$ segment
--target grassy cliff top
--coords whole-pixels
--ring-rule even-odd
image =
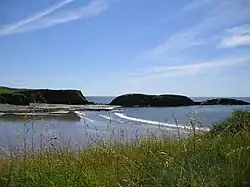
[[[3,86],[0,86],[0,94],[11,94],[17,91],[20,91],[24,89],[11,88]]]
[[[76,89],[37,89],[21,88],[13,88],[4,86],[0,86],[0,94],[11,94],[15,92],[25,91],[29,91],[44,90],[51,90],[55,91],[59,90],[57,91],[62,90],[71,90],[76,91]]]

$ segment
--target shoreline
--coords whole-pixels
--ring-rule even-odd
[[[120,106],[100,105],[65,105],[37,104],[32,104],[28,106],[20,106],[4,104],[2,108],[0,108],[0,119],[23,119],[28,118],[26,119],[39,118],[43,119],[46,118],[60,118],[74,120],[79,120],[83,117],[77,114],[76,111],[110,111],[112,110],[121,108]]]
[[[121,106],[113,105],[73,105],[53,104],[32,104],[25,106],[11,105],[7,104],[4,104],[0,105],[0,113],[37,113],[37,112],[41,113],[45,113],[63,111],[69,111],[67,112],[74,111],[109,111],[115,109],[121,108]]]
[[[170,108],[168,107],[149,107],[151,106],[145,107],[136,106],[132,107],[124,107],[116,105],[101,104],[97,105],[75,105],[53,104],[42,104],[32,103],[32,104],[24,106],[16,105],[4,104],[0,104],[0,119],[10,119],[14,118],[15,119],[37,119],[52,118],[50,119],[56,118],[75,120],[79,120],[83,118],[85,118],[77,113],[78,112],[89,111],[107,111],[118,110],[126,108]],[[196,107],[203,106],[201,105],[191,105],[194,106],[198,106]],[[192,107],[190,106],[178,106],[181,107]],[[212,105],[202,105],[204,106],[210,106]],[[217,105],[220,106],[227,106],[225,105]],[[230,106],[232,105],[227,105]],[[241,106],[243,105],[238,105]],[[245,105],[248,106],[250,105]]]

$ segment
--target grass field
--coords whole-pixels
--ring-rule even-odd
[[[231,117],[217,125],[208,133],[179,140],[168,140],[153,138],[149,138],[142,141],[135,145],[131,143],[121,143],[114,146],[102,143],[93,144],[92,148],[83,151],[73,152],[69,149],[61,149],[54,151],[50,149],[38,151],[36,156],[29,154],[30,152],[24,149],[23,156],[16,156],[4,157],[0,159],[0,186],[52,186],[56,187],[67,186],[82,186],[86,187],[90,186],[145,187],[184,186],[243,186],[250,186],[250,136],[249,132],[250,120],[250,111],[235,111]]]
[[[10,94],[16,92],[18,89],[11,88],[0,86],[0,94]]]

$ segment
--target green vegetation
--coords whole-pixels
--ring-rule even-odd
[[[250,132],[250,110],[245,110],[247,111],[234,111],[231,116],[227,119],[214,126],[214,127],[211,131],[212,134],[223,134],[225,135],[230,134],[234,134],[243,130],[248,131]]]
[[[0,159],[0,186],[52,186],[56,187],[67,186],[82,186],[86,187],[91,186],[144,187],[183,186],[250,186],[250,141],[249,126],[250,118],[249,111],[236,111],[230,118],[219,124],[208,133],[179,140],[170,140],[153,138],[149,138],[137,143],[121,143],[114,146],[103,143],[93,144],[92,148],[83,151],[73,152],[67,149],[53,151],[49,149],[45,150],[40,150],[36,156],[27,156],[18,157],[14,156]]]
[[[0,87],[0,94],[11,94],[19,90],[22,90],[20,89],[12,88],[1,86]]]

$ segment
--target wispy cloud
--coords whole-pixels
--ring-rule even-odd
[[[6,26],[2,28],[0,28],[0,35],[4,35],[8,34],[13,33],[21,27],[26,25],[39,19],[50,14],[55,11],[68,4],[74,1],[75,0],[66,0],[59,2],[59,3],[52,6],[32,16],[25,19],[21,20],[17,22]]]
[[[185,6],[185,7],[182,8],[181,12],[184,12],[192,10],[198,8],[214,1],[215,0],[195,0],[193,1]]]
[[[10,25],[0,29],[0,35],[7,35],[31,31],[48,27],[80,19],[93,17],[98,15],[104,11],[108,9],[111,4],[111,0],[92,0],[86,5],[77,9],[75,9],[64,11],[60,11],[48,17],[44,17],[46,16],[57,10],[63,6],[75,0],[66,0],[45,10],[40,13],[36,14],[36,15],[26,19]]]
[[[190,30],[185,30],[184,32],[180,32],[169,37],[166,42],[157,46],[154,48],[147,51],[142,54],[146,56],[147,57],[153,57],[160,56],[166,54],[170,54],[177,53],[185,49],[192,47],[198,46],[203,44],[205,42],[196,38],[197,33],[192,29],[188,29]]]
[[[250,25],[248,24],[249,25],[244,25],[231,28],[226,31],[226,36],[223,37],[219,43],[218,46],[224,48],[232,47],[243,46],[250,46]]]
[[[211,73],[211,71],[223,69],[232,67],[233,66],[240,66],[244,64],[246,64],[250,62],[250,55],[237,55],[233,57],[231,56],[213,60],[196,63],[183,65],[175,66],[158,66],[152,67],[146,70],[144,70],[136,74],[136,73],[130,75],[134,81],[137,80],[141,81],[142,80],[151,80],[169,77],[181,77],[185,76],[190,75],[204,74]]]
[[[250,19],[250,2],[243,0],[217,0],[210,9],[207,9],[208,13],[207,14],[208,16],[204,17],[199,24],[191,26],[191,27],[184,29],[169,36],[166,41],[162,43],[155,47],[143,52],[141,56],[148,58],[150,57],[154,58],[158,58],[163,57],[163,59],[170,59],[188,49],[191,48],[203,45],[208,44],[216,46],[216,43],[218,39],[218,33],[223,32],[225,28],[232,26],[240,22],[244,22]],[[203,1],[193,1],[197,3],[190,4],[188,9],[193,8],[199,6],[203,5],[213,0],[205,0]],[[185,6],[184,9],[187,9]]]

